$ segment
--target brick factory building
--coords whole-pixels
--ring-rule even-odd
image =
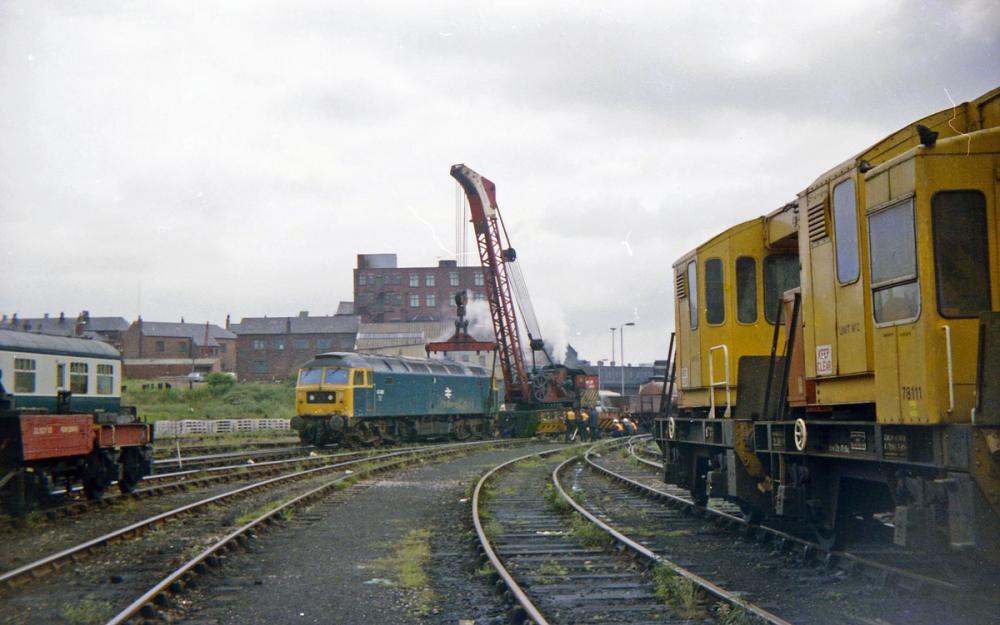
[[[159,372],[169,370],[165,375],[175,375],[177,371],[186,367],[191,372],[204,372],[218,370],[232,372],[236,370],[236,334],[211,323],[159,322],[146,321],[141,318],[133,322],[122,335],[122,352],[126,377],[157,377]],[[211,360],[218,360],[218,365],[211,365]]]
[[[359,327],[359,319],[357,315],[343,314],[310,317],[305,311],[294,317],[267,317],[243,318],[240,322],[229,327],[238,336],[236,351],[236,370],[238,378],[243,381],[280,381],[286,379],[302,364],[320,353],[335,351],[353,351]],[[338,310],[349,310],[345,302]]]
[[[484,300],[485,296],[482,268],[478,266],[458,266],[455,260],[440,260],[437,267],[398,267],[396,254],[358,254],[357,267],[354,271],[354,306],[363,323],[449,321],[455,317],[456,312],[454,296],[460,290],[467,290],[469,301]]]

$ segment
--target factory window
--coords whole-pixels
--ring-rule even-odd
[[[315,345],[317,349],[330,349],[332,346],[332,340],[327,338],[316,339]]]
[[[476,272],[474,275],[474,286],[484,286],[484,275],[480,272]]]
[[[392,285],[401,285],[401,274],[397,273],[393,273],[388,275],[388,283]]]
[[[254,361],[254,373],[268,373],[269,369],[267,361],[262,360]]]
[[[14,363],[14,389],[15,393],[31,393],[35,392],[36,371],[36,361],[33,359],[19,358],[15,358]]]
[[[265,348],[265,341],[262,339],[254,339],[252,342],[252,346],[253,350],[259,351],[263,351]]]
[[[70,392],[77,394],[87,394],[88,390],[88,363],[73,362],[70,366]]]
[[[113,365],[105,364],[98,364],[96,367],[96,376],[97,394],[104,395],[109,395],[113,394],[113,390],[114,372]]]
[[[358,273],[357,280],[358,285],[361,286],[366,286],[367,282],[365,274],[361,273]]]
[[[427,273],[429,274],[425,274],[425,287],[435,287],[435,275],[431,273]]]
[[[427,307],[432,307],[436,306],[436,297],[434,293],[426,294],[425,303]]]
[[[294,339],[293,342],[294,348],[298,350],[304,350],[309,348],[309,343],[308,339]]]
[[[402,294],[397,292],[389,294],[389,301],[390,305],[396,306],[400,306],[402,301]]]
[[[177,343],[178,352],[183,353],[187,351],[187,346],[186,342],[182,341],[181,341]]]
[[[756,260],[751,257],[739,257],[736,261],[736,272],[737,320],[742,323],[753,323],[757,321],[758,310],[757,305],[757,293]]]
[[[916,318],[919,313],[919,293],[917,274],[913,202],[912,197],[869,216],[869,246],[874,319],[878,324]]]
[[[156,341],[155,344],[155,348],[157,352],[164,352],[165,350],[165,342],[163,341]]]
[[[455,287],[459,285],[459,276],[457,272],[449,272],[449,286]]]
[[[222,354],[227,352],[227,344],[225,343],[220,343],[219,346],[219,350]]]
[[[689,261],[687,268],[687,279],[690,326],[692,330],[698,329],[698,300],[697,275],[697,269],[695,261]]]
[[[989,249],[985,198],[979,191],[948,191],[935,194],[932,200],[932,218],[938,305],[940,314],[947,318],[974,317],[985,311],[989,311],[991,302]]]
[[[284,338],[275,338],[274,341],[274,349],[282,352],[285,348],[285,342]]]
[[[706,321],[710,324],[722,324],[725,319],[724,300],[723,267],[721,259],[715,258],[705,261],[705,276]]]
[[[409,276],[409,286],[412,287],[418,287],[419,285],[419,278],[418,274],[412,274],[412,272]]]
[[[857,217],[855,187],[853,178],[849,178],[835,187],[833,194],[833,210],[838,280],[841,285],[856,281],[859,275],[859,259]]]
[[[374,276],[374,284],[375,288],[379,289],[383,288],[385,283],[385,279],[383,275],[379,274]]]
[[[763,289],[765,319],[771,324],[777,323],[781,305],[780,301],[785,291],[799,287],[799,265],[798,256],[794,254],[774,254],[764,258],[763,269],[764,291]]]
[[[410,294],[409,299],[409,303],[410,307],[419,307],[420,303],[420,298],[419,294]]]

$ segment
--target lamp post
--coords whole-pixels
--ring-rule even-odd
[[[614,367],[615,363],[615,332],[619,329],[615,327],[610,327],[611,335],[611,346],[612,348],[611,353],[610,366]]]
[[[621,359],[620,365],[621,367],[621,396],[625,398],[624,387],[625,368],[624,345],[623,335],[625,326],[635,326],[635,322],[628,322],[622,324],[619,329],[620,331],[620,341],[619,339]]]

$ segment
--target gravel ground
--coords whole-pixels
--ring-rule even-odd
[[[360,483],[297,514],[295,518],[251,546],[250,551],[230,554],[227,565],[199,580],[198,588],[182,596],[180,609],[171,614],[172,622],[204,625],[229,623],[250,624],[346,624],[379,623],[404,625],[413,623],[499,625],[508,621],[488,585],[474,575],[476,564],[471,531],[469,493],[481,474],[502,461],[552,446],[539,444],[515,449],[489,451],[408,469],[385,478]],[[423,563],[427,583],[403,579],[412,563]]]

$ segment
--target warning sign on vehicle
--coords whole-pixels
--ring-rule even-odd
[[[833,366],[832,347],[829,343],[825,345],[817,345],[816,350],[816,372],[818,376],[825,375],[833,375]]]

